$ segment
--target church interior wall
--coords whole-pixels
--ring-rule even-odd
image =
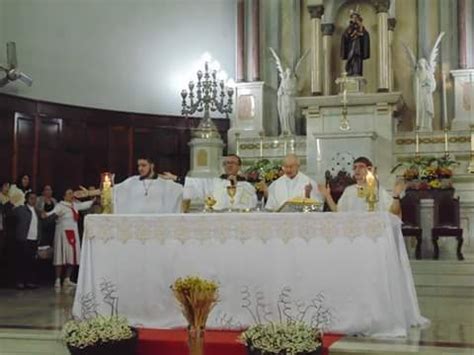
[[[180,115],[180,92],[190,79],[195,79],[196,64],[205,52],[209,52],[214,59],[218,60],[229,77],[235,77],[236,1],[198,0],[160,1],[138,0],[103,0],[99,1],[55,0],[48,1],[22,0],[0,0],[2,17],[0,31],[4,36],[0,50],[0,62],[4,62],[6,57],[4,40],[15,40],[21,69],[32,76],[36,82],[31,88],[21,85],[9,85],[0,91],[30,98],[75,105],[133,112]]]
[[[14,181],[18,175],[26,173],[31,174],[34,188],[39,189],[45,184],[51,184],[58,195],[67,187],[98,185],[101,172],[108,171],[115,173],[117,183],[136,172],[136,160],[140,155],[149,156],[154,159],[159,172],[168,171],[183,175],[189,170],[189,142],[191,135],[191,128],[197,125],[196,120],[167,115],[154,115],[106,110],[73,106],[21,98],[0,93],[0,181]],[[225,141],[229,120],[216,119],[215,122],[221,135]]]

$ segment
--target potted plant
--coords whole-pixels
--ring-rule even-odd
[[[81,312],[81,316],[68,321],[63,328],[62,337],[72,355],[134,355],[138,341],[138,331],[134,328],[130,326],[126,318],[118,315],[118,298],[116,295],[116,287],[111,281],[103,280],[100,284],[100,290],[103,296],[103,302],[110,307],[110,315],[99,314],[97,309],[98,305],[96,301],[95,294],[91,292],[80,297]]]
[[[138,337],[138,331],[134,328],[130,327],[126,318],[113,315],[115,316],[98,316],[94,318],[86,320],[73,320],[69,321],[64,325],[63,332],[63,339],[72,355],[131,355],[135,353]]]
[[[246,345],[248,354],[253,355],[317,355],[322,353],[322,333],[318,329],[303,322],[290,321],[288,322],[259,324],[252,326],[242,333],[240,339]]]

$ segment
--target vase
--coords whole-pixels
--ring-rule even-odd
[[[138,332],[135,328],[131,328],[133,335],[131,338],[118,341],[103,343],[96,344],[83,348],[79,348],[69,345],[67,345],[69,351],[71,355],[133,355],[135,354],[138,341]]]
[[[200,327],[188,327],[188,339],[189,355],[204,355],[204,335],[205,333],[204,328]]]

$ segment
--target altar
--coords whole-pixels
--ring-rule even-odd
[[[88,312],[110,314],[110,299],[116,299],[119,314],[126,316],[133,325],[156,328],[182,327],[186,325],[169,287],[177,277],[197,275],[218,281],[220,289],[220,301],[209,317],[208,327],[222,329],[240,329],[260,321],[276,321],[282,319],[302,319],[310,323],[316,321],[324,325],[327,330],[347,334],[360,334],[372,336],[406,336],[410,327],[427,323],[420,314],[410,267],[401,232],[399,219],[387,213],[212,213],[206,214],[156,215],[90,215],[86,217],[80,270],[73,311],[74,316],[82,317]]]

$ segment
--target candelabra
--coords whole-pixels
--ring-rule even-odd
[[[228,119],[228,114],[232,112],[233,97],[234,91],[231,87],[226,87],[223,80],[218,81],[216,69],[210,72],[207,61],[203,73],[200,69],[197,73],[197,83],[190,81],[188,85],[189,90],[183,89],[181,93],[182,101],[182,114],[186,117],[197,112],[203,112],[203,118],[195,131],[194,129],[193,136],[201,138],[218,138],[220,137],[216,127],[211,118],[210,112],[217,112],[225,114]]]

